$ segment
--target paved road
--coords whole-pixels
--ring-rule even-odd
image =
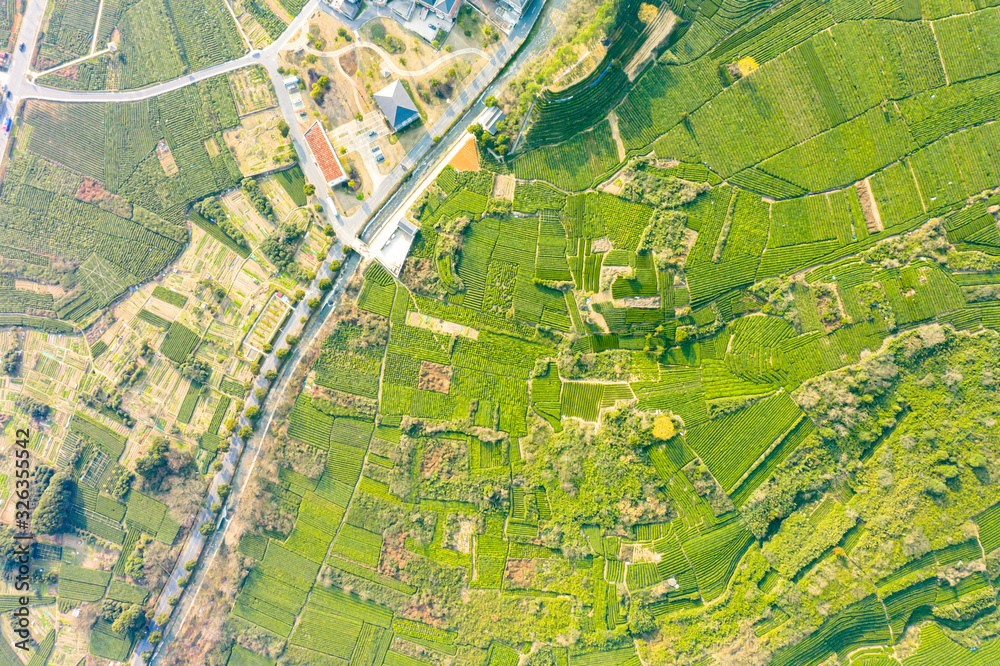
[[[275,349],[285,346],[287,335],[300,334],[300,339],[272,384],[258,420],[261,425],[243,448],[239,437],[233,436],[230,450],[223,460],[224,468],[218,473],[210,491],[208,506],[218,500],[217,488],[219,483],[230,483],[231,492],[217,526],[217,530],[206,538],[195,528],[157,605],[157,614],[169,609],[166,599],[179,591],[176,581],[179,577],[188,575],[182,566],[190,559],[202,558],[198,568],[186,586],[187,592],[182,597],[166,627],[158,627],[155,622],[150,624],[149,631],[159,630],[163,632],[163,638],[157,647],[168,645],[180,634],[195,604],[205,576],[220,548],[231,523],[229,519],[241,499],[253,470],[278,404],[283,401],[288,390],[299,388],[289,386],[289,379],[295,373],[303,354],[314,342],[326,319],[339,304],[344,290],[360,263],[360,255],[354,254],[343,265],[332,288],[326,296],[320,308],[303,328],[298,318],[309,314],[306,301],[318,293],[314,282],[306,296],[289,318],[288,323],[274,344]],[[277,360],[273,353],[269,355],[253,388],[265,387],[269,384],[263,375],[268,369],[277,369]],[[132,660],[133,666],[142,666],[141,653],[153,648],[144,638],[137,646]],[[331,277],[328,269],[329,261],[334,258],[343,259],[339,245],[324,264],[324,277]],[[198,524],[216,519],[207,509],[203,509],[198,519]],[[152,664],[158,664],[162,650],[158,649],[154,654]],[[251,393],[246,404],[258,404],[255,396]],[[240,416],[241,426],[249,422],[245,417]]]
[[[366,204],[349,219],[348,225],[357,229],[358,237],[370,243],[387,223],[396,221],[405,211],[402,205],[414,188],[423,182],[427,172],[436,168],[440,159],[474,122],[485,109],[483,98],[501,90],[527,60],[532,57],[551,40],[555,33],[554,24],[548,23],[528,47],[524,48],[503,74],[497,75],[507,64],[510,57],[527,37],[542,11],[546,0],[534,0],[527,12],[486,68],[482,70],[470,87],[465,90],[430,131],[410,152],[405,160],[393,170],[375,193],[369,199],[371,205]],[[560,6],[567,4],[567,0],[548,0]],[[394,191],[408,172],[411,178]],[[432,136],[441,136],[441,140],[435,145]],[[476,102],[466,107],[468,101],[474,97]],[[391,198],[383,201],[391,191]]]

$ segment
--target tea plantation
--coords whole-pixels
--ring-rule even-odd
[[[486,664],[986,664],[998,659],[1000,527],[995,389],[1000,319],[1000,151],[996,134],[997,8],[958,3],[708,2],[668,5],[683,20],[650,63],[636,73],[621,40],[582,82],[538,98],[518,151],[502,162],[482,147],[478,173],[445,167],[409,213],[420,230],[398,279],[374,262],[340,308],[276,439],[275,474],[257,481],[262,493],[240,543],[248,573],[228,620],[236,663],[259,663]],[[495,199],[497,178],[515,179],[512,198]]]

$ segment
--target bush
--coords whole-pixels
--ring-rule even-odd
[[[289,346],[293,346],[297,344],[300,339],[298,335],[291,334],[286,337],[286,342]]]

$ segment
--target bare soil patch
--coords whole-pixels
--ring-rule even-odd
[[[870,233],[882,232],[883,228],[877,204],[872,195],[868,179],[856,183],[856,188],[858,192],[863,213],[866,221],[866,225]]]
[[[512,176],[506,175],[501,175],[496,178],[492,195],[493,197],[513,201],[515,189],[516,181]]]
[[[446,394],[449,392],[452,373],[452,367],[427,361],[422,361],[418,378],[418,389],[434,391]]]
[[[219,148],[214,138],[215,137],[207,139],[204,143],[204,146],[210,157],[214,157],[220,154]]]
[[[169,147],[165,140],[160,140],[156,147],[156,154],[165,173],[169,176],[178,173],[179,169],[176,164]]]
[[[642,72],[646,65],[654,55],[654,51],[660,44],[669,35],[677,21],[677,17],[672,11],[661,9],[657,16],[644,32],[646,36],[644,43],[635,54],[627,66],[625,71],[630,81],[634,81],[637,75]]]
[[[457,170],[462,171],[477,171],[481,168],[474,138],[470,137],[465,144],[456,154],[449,164]]]
[[[342,69],[347,76],[352,77],[355,75],[358,69],[358,60],[356,50],[352,50],[344,54],[339,57],[339,63]]]
[[[94,204],[101,208],[124,218],[132,218],[132,204],[123,198],[105,190],[100,182],[84,176],[75,195],[76,200]]]

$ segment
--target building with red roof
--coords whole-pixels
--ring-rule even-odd
[[[305,134],[306,141],[323,176],[329,187],[333,187],[348,180],[348,179],[327,135],[319,121],[315,121]]]

